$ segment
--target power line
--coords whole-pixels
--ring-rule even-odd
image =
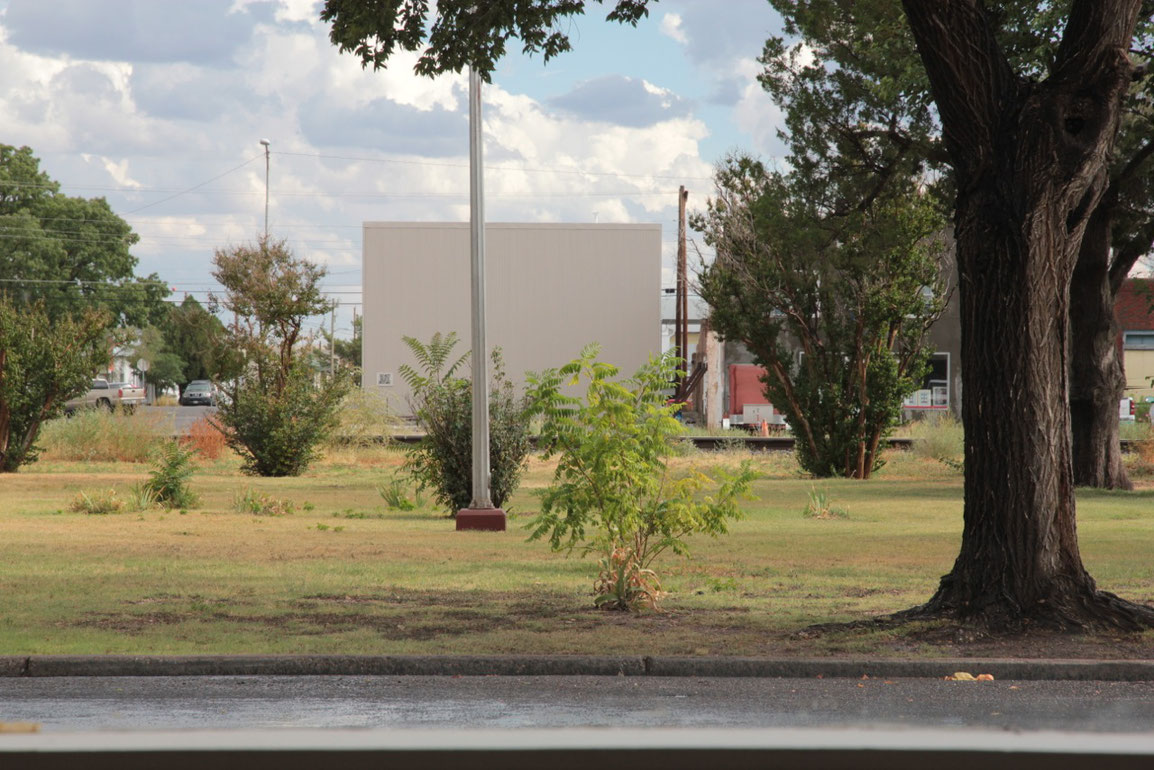
[[[126,214],[133,214],[156,205],[166,202],[180,196],[194,191],[208,184],[232,173],[244,167],[263,156],[263,153],[247,160],[235,167],[201,183],[193,186],[185,190],[130,211]]]
[[[632,179],[687,180],[712,181],[712,176],[705,177],[697,176],[648,174],[631,174],[619,172],[596,171],[581,169],[568,169],[557,167],[541,167],[491,166],[487,165],[485,171],[542,173],[596,176]],[[311,153],[273,152],[273,154],[295,157],[309,157],[322,159],[420,166],[457,168],[468,169],[468,163],[457,163],[426,161],[415,161],[385,158],[376,158],[353,156],[340,156]]]

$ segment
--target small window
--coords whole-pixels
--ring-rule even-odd
[[[1154,350],[1154,331],[1129,331],[1124,333],[1124,348],[1134,350]]]
[[[390,387],[393,385],[393,377],[392,373],[378,372],[377,377],[377,386]]]

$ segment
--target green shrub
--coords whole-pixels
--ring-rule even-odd
[[[449,362],[457,340],[454,332],[445,337],[437,333],[427,345],[411,337],[403,338],[423,371],[423,375],[405,364],[399,368],[400,374],[412,390],[414,411],[426,432],[425,440],[409,447],[404,469],[416,480],[419,490],[430,489],[436,502],[447,509],[452,517],[472,503],[472,397],[470,380],[454,375],[468,357],[467,353]],[[529,432],[530,405],[526,396],[518,397],[505,374],[500,350],[492,352],[489,413],[490,479],[491,502],[501,508],[520,482],[531,446]]]
[[[217,417],[228,444],[242,459],[242,471],[253,475],[279,477],[300,475],[319,454],[321,446],[338,424],[337,409],[343,397],[351,389],[351,380],[345,372],[333,377],[323,376],[319,385],[314,379],[314,373],[299,362],[286,373],[283,383],[273,388],[272,381],[256,377],[246,378],[224,389]]]
[[[193,472],[192,459],[196,453],[195,449],[187,448],[174,441],[170,441],[162,445],[154,460],[150,478],[142,485],[142,491],[152,497],[156,503],[168,508],[193,508],[199,500],[188,486],[188,480]]]
[[[535,409],[544,415],[540,442],[546,456],[559,456],[552,484],[541,493],[541,511],[529,524],[531,540],[547,538],[552,549],[602,553],[602,568],[596,587],[598,607],[634,610],[656,606],[660,586],[651,564],[665,550],[687,555],[686,537],[695,532],[715,536],[726,532],[728,520],[738,516],[737,500],[747,495],[757,475],[745,460],[734,474],[718,469],[716,480],[697,470],[674,476],[667,463],[682,428],[672,414],[677,407],[666,403],[665,390],[676,375],[676,359],[670,356],[652,359],[629,380],[613,381],[618,369],[595,359],[599,348],[590,345],[570,365],[531,376],[529,393]],[[561,389],[583,381],[587,384],[584,400],[562,394]]]

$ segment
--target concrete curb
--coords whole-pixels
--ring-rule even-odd
[[[1123,681],[1154,681],[1154,660],[1089,660],[951,659],[920,660],[713,658],[578,656],[331,656],[327,655],[237,656],[108,656],[0,656],[0,677],[159,676],[334,676],[338,675],[439,676],[578,676],[735,677],[792,678],[941,678],[958,671],[993,675],[996,680]]]

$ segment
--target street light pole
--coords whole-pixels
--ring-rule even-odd
[[[485,332],[485,253],[483,171],[483,128],[481,110],[481,76],[472,66],[469,73],[470,180],[471,271],[472,305],[472,501],[469,508],[458,511],[456,518],[456,530],[506,530],[506,516],[503,510],[494,507],[491,499],[490,476],[487,347]]]
[[[264,238],[266,243],[269,235],[268,219],[269,207],[269,182],[270,160],[270,140],[262,138],[259,143],[264,147],[266,166],[266,170],[264,210]]]

